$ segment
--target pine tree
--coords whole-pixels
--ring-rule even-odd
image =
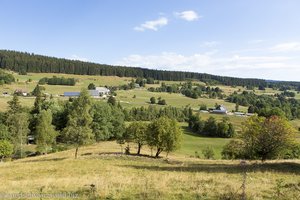
[[[13,99],[9,101],[8,100],[9,107],[10,109],[8,113],[10,114],[14,114],[20,112],[21,112],[22,108],[21,104],[19,100],[19,98],[15,93],[13,96]]]

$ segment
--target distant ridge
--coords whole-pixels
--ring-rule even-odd
[[[268,81],[263,79],[245,78],[240,78],[214,75],[203,73],[176,71],[157,70],[137,67],[116,66],[73,60],[62,58],[58,58],[40,55],[38,55],[31,53],[8,50],[0,50],[0,68],[10,70],[21,73],[31,72],[34,73],[64,73],[68,74],[91,75],[111,76],[128,77],[134,77],[153,78],[157,80],[176,81],[182,81],[194,79],[208,83],[218,83],[226,85],[247,86],[267,86],[267,84],[275,81]]]

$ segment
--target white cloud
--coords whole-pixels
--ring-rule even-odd
[[[176,16],[187,21],[194,21],[199,19],[200,18],[202,17],[198,15],[195,11],[189,10],[190,11],[176,12],[175,15]]]
[[[116,63],[117,65],[141,67],[144,67],[152,69],[157,69],[181,71],[187,71],[231,76],[261,78],[272,78],[272,74],[279,73],[280,70],[281,74],[283,70],[288,71],[298,71],[298,65],[293,62],[293,58],[281,56],[250,56],[232,55],[222,56],[217,53],[207,52],[190,55],[186,55],[170,52],[165,52],[155,55],[142,55],[136,54],[127,56]],[[279,76],[274,78],[280,79],[283,77]]]
[[[286,42],[288,43],[284,43],[278,44],[270,48],[271,51],[276,52],[287,52],[296,51],[300,51],[300,43],[298,42]]]
[[[73,55],[68,59],[75,60],[82,61],[86,62],[89,61],[87,58],[81,57],[78,56],[74,54],[75,55]]]
[[[159,19],[150,21],[147,21],[139,26],[135,27],[134,26],[134,30],[139,31],[145,31],[147,29],[155,31],[159,30],[157,29],[161,27],[162,27],[168,24],[168,19],[165,17],[160,17]]]

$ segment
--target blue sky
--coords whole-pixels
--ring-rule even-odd
[[[300,0],[294,0],[198,0],[99,0],[91,0],[87,1],[79,0],[0,0],[0,17],[1,21],[0,38],[0,49],[7,49],[23,51],[52,56],[89,61],[108,64],[145,67],[159,69],[203,72],[220,75],[257,78],[300,81]]]

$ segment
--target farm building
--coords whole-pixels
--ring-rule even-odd
[[[78,97],[80,94],[80,92],[64,92],[64,95],[62,96],[69,97]],[[88,90],[89,94],[93,97],[98,97],[102,94],[97,90]]]
[[[220,106],[218,107],[220,108],[212,110],[211,113],[218,114],[227,114],[227,109],[222,105]]]
[[[110,92],[110,90],[108,88],[104,87],[96,87],[96,91],[98,91],[98,95],[102,95],[100,96],[104,95],[108,95]]]
[[[69,97],[78,97],[80,94],[80,92],[64,92],[64,95],[62,96]]]
[[[19,95],[20,96],[27,96],[28,94],[28,92],[24,90],[20,89],[16,89],[14,93],[15,94]]]
[[[93,97],[97,97],[107,95],[110,93],[110,90],[104,87],[96,87],[96,89],[94,90],[88,90],[90,95]],[[69,97],[78,97],[80,94],[80,92],[64,92],[64,95],[62,96]]]

